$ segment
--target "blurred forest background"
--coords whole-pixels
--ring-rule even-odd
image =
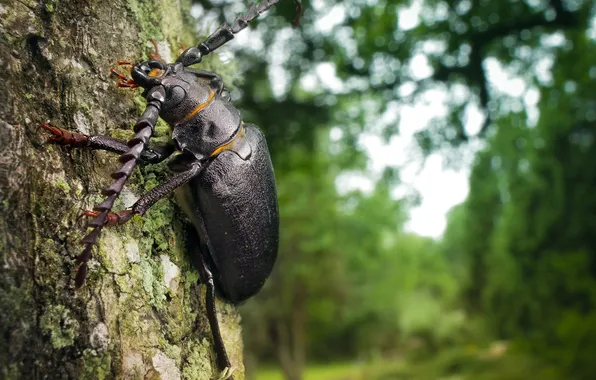
[[[253,379],[596,379],[596,31],[596,4],[587,0],[406,0],[303,1],[304,12],[299,29],[290,29],[296,6],[292,1],[283,0],[226,49],[240,73],[229,81],[245,120],[257,124],[266,132],[277,176],[281,215],[280,261],[260,295],[242,307],[247,366]],[[410,210],[422,200],[412,188],[404,190],[400,175],[405,165],[422,164],[432,155],[440,155],[447,168],[470,172],[468,198],[449,212],[446,229],[441,238],[422,237],[405,229]],[[381,168],[373,167],[362,136],[377,136],[387,143],[401,139],[406,129],[414,130],[415,144],[391,154],[405,159]],[[198,1],[194,10],[203,32],[247,9],[246,1]],[[405,123],[400,119],[406,107],[425,105],[420,113]],[[494,72],[506,73],[514,85],[508,89]],[[373,186],[343,186],[364,181]]]

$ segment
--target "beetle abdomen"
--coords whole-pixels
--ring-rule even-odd
[[[258,292],[271,272],[277,256],[279,233],[279,217],[275,181],[272,166],[264,136],[256,126],[245,124],[246,138],[252,151],[250,156],[245,160],[231,150],[225,150],[217,155],[208,165],[192,185],[194,202],[203,221],[199,232],[203,241],[207,246],[214,265],[213,274],[219,284],[223,296],[233,302],[242,302]]]

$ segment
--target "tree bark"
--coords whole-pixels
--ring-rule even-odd
[[[78,216],[102,200],[100,190],[111,183],[110,173],[118,167],[117,156],[107,152],[76,150],[45,144],[45,136],[37,127],[48,119],[61,128],[87,134],[100,134],[125,139],[132,136],[132,126],[145,105],[139,91],[118,89],[108,70],[118,60],[142,61],[151,48],[150,39],[158,41],[161,55],[171,62],[170,51],[197,43],[188,0],[48,1],[0,0],[0,159],[0,377],[4,379],[211,379],[218,375],[204,306],[205,290],[198,282],[198,275],[185,244],[185,218],[173,201],[161,200],[142,218],[136,217],[124,227],[105,227],[91,263],[86,285],[74,290],[75,257],[83,250],[80,241],[86,232],[85,221]],[[234,367],[235,380],[244,378],[239,317],[233,306],[218,302],[222,334]],[[153,187],[168,174],[164,165],[139,168],[129,182],[115,210],[129,207],[140,194]],[[161,121],[157,128],[157,138],[167,139],[168,128]],[[210,63],[208,69],[217,69],[217,63]]]

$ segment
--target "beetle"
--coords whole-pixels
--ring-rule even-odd
[[[147,102],[146,109],[134,126],[135,135],[127,142],[104,136],[89,136],[67,131],[46,123],[40,126],[50,134],[48,142],[64,146],[105,150],[119,154],[122,166],[112,174],[113,183],[101,192],[107,197],[91,211],[85,211],[84,215],[94,218],[87,224],[91,230],[81,242],[86,246],[77,258],[78,266],[75,278],[75,288],[84,285],[93,246],[97,245],[103,226],[124,224],[135,215],[143,215],[157,201],[174,192],[181,207],[191,221],[199,239],[198,267],[201,280],[207,287],[206,310],[213,338],[217,364],[223,378],[231,378],[233,372],[221,335],[215,309],[215,294],[216,288],[222,298],[234,304],[243,302],[258,292],[271,272],[277,256],[279,233],[279,217],[276,188],[272,163],[264,136],[257,126],[243,123],[239,112],[230,102],[230,97],[219,74],[189,67],[202,61],[204,57],[229,41],[250,22],[280,0],[265,0],[257,5],[252,4],[245,15],[238,15],[231,26],[225,23],[197,46],[186,49],[173,64],[153,59],[141,63],[119,62],[118,65],[131,65],[131,80],[113,70],[120,78],[119,87],[133,88],[140,87]],[[142,196],[130,209],[112,212],[114,203],[138,163],[158,163],[175,154],[168,162],[168,166],[175,174]],[[171,126],[171,139],[168,144],[147,148],[159,116]],[[297,7],[296,27],[301,11],[300,0],[295,0]]]

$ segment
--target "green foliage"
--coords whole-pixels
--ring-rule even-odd
[[[479,380],[522,380],[527,379],[530,373],[535,378],[547,380],[561,379],[561,375],[550,365],[518,352],[513,352],[502,355],[491,356],[490,351],[459,347],[454,349],[447,349],[429,360],[421,361],[391,367],[386,364],[384,369],[382,365],[377,371],[369,369],[367,375],[360,378],[375,379],[410,379],[423,380],[446,379]]]
[[[348,362],[337,362],[328,364],[324,366],[318,365],[309,366],[305,371],[304,380],[425,380],[448,379],[477,380],[526,380],[531,373],[536,378],[547,380],[555,380],[563,378],[559,372],[549,364],[517,351],[513,351],[502,355],[491,354],[489,346],[486,350],[473,347],[459,347],[444,350],[430,359],[426,359],[422,361],[400,359],[396,360],[383,360],[366,363]],[[257,380],[283,380],[283,376],[278,370],[266,368],[259,371]]]
[[[594,378],[596,367],[591,359],[596,351],[594,329],[596,286],[594,232],[594,201],[593,190],[596,179],[594,168],[594,115],[588,104],[595,104],[593,89],[596,77],[584,74],[593,69],[595,43],[584,34],[571,32],[564,34],[566,44],[550,53],[554,63],[551,83],[535,81],[540,92],[540,117],[535,128],[528,128],[525,114],[508,112],[497,118],[498,131],[487,141],[487,147],[477,155],[472,173],[470,195],[464,204],[455,211],[444,242],[452,253],[458,249],[468,281],[466,298],[479,315],[481,311],[498,336],[516,340],[527,350],[546,359],[564,373],[575,378]],[[537,52],[542,48],[540,42],[534,42]],[[479,224],[483,217],[489,223]]]
[[[276,170],[281,210],[280,259],[273,276],[259,296],[245,307],[246,342],[256,358],[280,361],[288,379],[287,361],[304,366],[304,351],[312,359],[393,357],[423,345],[420,356],[430,360],[415,370],[386,372],[377,378],[436,378],[455,376],[478,379],[520,379],[532,374],[542,379],[569,378],[586,379],[595,377],[596,307],[596,196],[596,135],[595,5],[588,1],[405,1],[395,0],[341,2],[330,0],[322,4],[305,1],[301,28],[288,36],[279,30],[287,25],[292,3],[286,1],[254,27],[263,33],[264,49],[238,52],[237,61],[244,72],[239,105],[245,120],[258,124],[266,133]],[[403,232],[409,204],[392,196],[400,172],[393,178],[371,172],[358,140],[364,131],[387,139],[401,134],[399,116],[387,117],[390,108],[413,104],[433,92],[444,92],[446,109],[425,126],[417,124],[415,137],[422,157],[443,152],[451,165],[464,164],[463,156],[475,147],[468,198],[449,213],[447,229],[441,242]],[[496,364],[481,362],[464,347],[473,343],[482,344],[494,338],[512,340],[519,351],[503,360],[503,371],[496,372]],[[375,185],[370,193],[337,189],[337,179],[348,172],[361,174]],[[320,80],[310,89],[302,85],[321,63],[332,67],[343,85],[335,89]],[[520,93],[504,93],[490,70],[496,63],[524,83]],[[273,60],[280,61],[286,75],[284,91],[274,91],[271,70]],[[343,8],[344,13],[335,24],[322,26],[314,21]],[[277,56],[276,37],[291,48],[286,58]],[[475,126],[467,119],[475,108],[483,113],[484,121]],[[421,6],[415,21],[403,12],[414,4]],[[427,67],[425,74],[414,69]]]

